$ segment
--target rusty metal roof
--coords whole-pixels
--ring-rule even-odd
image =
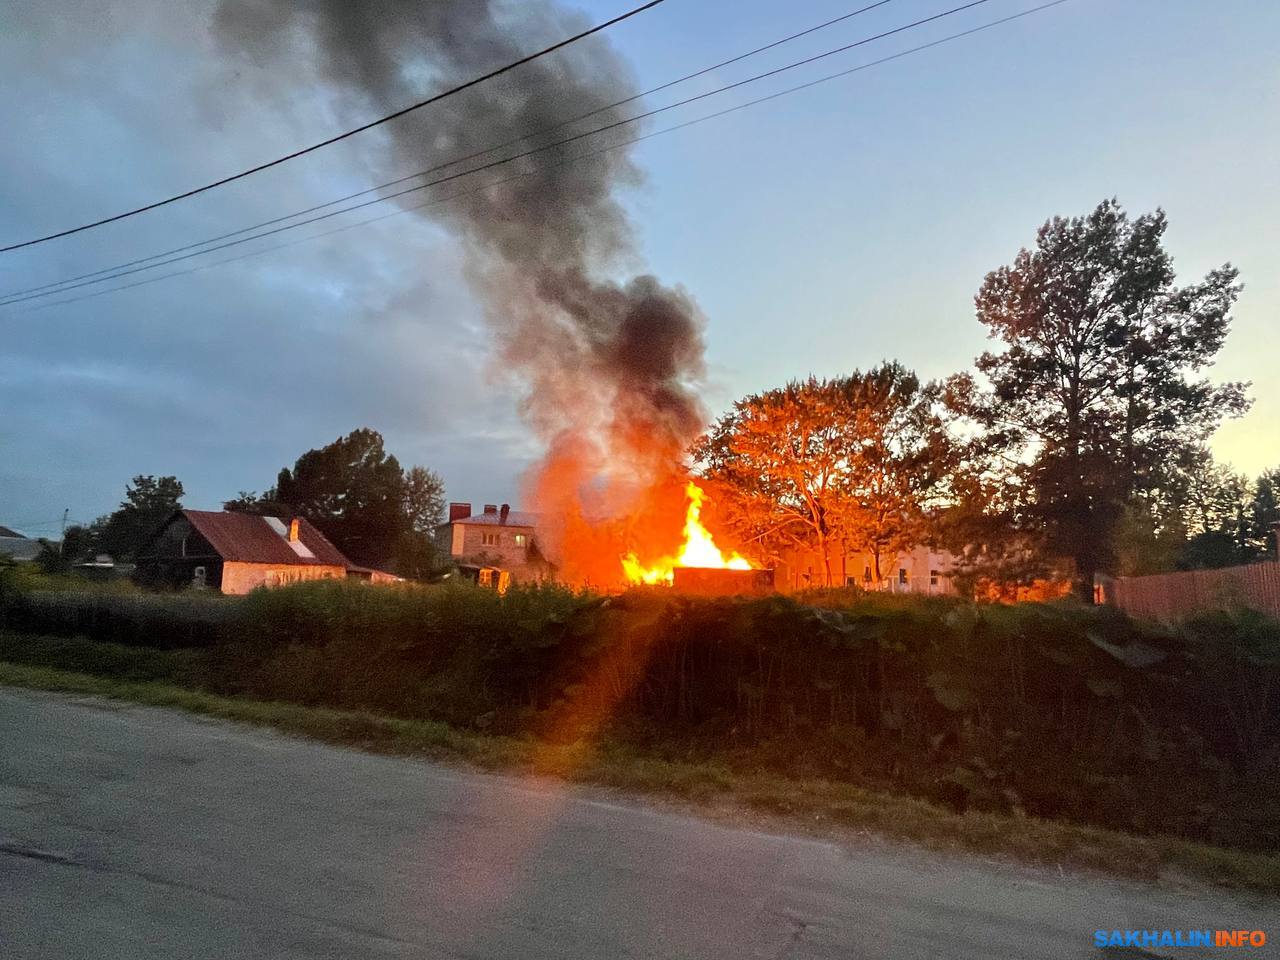
[[[299,540],[312,553],[311,557],[300,555],[273,526],[272,521],[287,528],[291,518],[270,518],[247,513],[181,510],[180,514],[208,541],[224,561],[300,565],[335,565],[351,569],[352,563],[307,520],[299,518]]]

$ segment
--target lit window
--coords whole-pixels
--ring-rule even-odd
[[[516,547],[524,547],[526,544],[527,536],[523,534],[514,534],[514,540]]]

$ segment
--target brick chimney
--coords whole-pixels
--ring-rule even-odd
[[[453,522],[470,517],[472,510],[470,502],[451,502],[449,505],[449,522]]]
[[[505,524],[507,523],[510,511],[510,505],[505,503],[500,506],[499,519],[500,524]]]
[[[299,532],[300,522],[299,518],[295,517],[290,520],[288,531],[288,541],[295,544],[299,539]]]
[[[485,504],[483,508],[483,514],[496,514],[498,511],[498,506],[495,504]]]

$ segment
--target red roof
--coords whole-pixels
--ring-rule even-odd
[[[211,545],[224,561],[300,565],[333,565],[350,568],[352,563],[307,520],[299,518],[299,541],[313,556],[300,555],[272,524],[278,524],[287,529],[291,518],[270,518],[246,513],[185,510],[179,511]]]

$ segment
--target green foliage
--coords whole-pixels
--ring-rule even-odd
[[[1172,259],[1162,245],[1167,221],[1162,210],[1132,219],[1111,199],[1083,217],[1051,219],[1038,230],[1034,249],[1021,249],[1012,264],[989,272],[975,299],[978,319],[1005,349],[980,355],[976,365],[991,387],[982,391],[968,374],[955,379],[951,393],[960,407],[985,429],[989,444],[1013,457],[1026,492],[1025,525],[1042,530],[1047,552],[1072,558],[1079,586],[1087,594],[1095,571],[1113,565],[1113,537],[1126,503],[1139,496],[1160,496],[1180,486],[1178,467],[1183,453],[1204,442],[1225,416],[1238,415],[1248,407],[1243,384],[1216,385],[1201,376],[1223,344],[1239,289],[1236,270],[1228,264],[1211,272],[1198,284],[1175,288]]]
[[[42,549],[34,560],[42,573],[50,575],[62,575],[69,574],[76,563],[90,557],[93,546],[93,536],[83,527],[76,525],[66,529],[61,542],[57,543],[42,541]]]
[[[43,575],[33,570],[0,570],[0,628],[67,637],[84,637],[96,641],[138,646],[171,647],[209,646],[223,638],[238,601],[211,594],[149,594],[124,581],[94,586],[72,577]]]
[[[424,579],[437,572],[440,565],[432,536],[435,526],[443,519],[445,491],[440,475],[418,465],[404,471],[395,457],[386,453],[380,432],[362,427],[328,445],[302,454],[291,468],[281,469],[275,486],[260,495],[243,491],[223,504],[225,510],[281,517],[297,514],[313,522],[348,558],[372,567],[393,569],[405,577]]]
[[[184,681],[193,675],[194,655],[192,651],[150,649],[90,640],[79,637],[50,637],[0,631],[0,661],[38,666],[55,665],[59,668],[98,676],[131,681]]]
[[[1280,524],[1280,466],[1264,473],[1257,479],[1248,512],[1248,542],[1255,556],[1280,561],[1280,546],[1277,542],[1276,524]]]
[[[195,659],[183,660],[186,681],[216,692],[447,723],[491,734],[535,735],[542,742],[574,745],[606,739],[653,755],[906,793],[960,810],[1000,811],[1261,849],[1280,845],[1280,624],[1246,612],[1200,617],[1175,630],[1136,624],[1113,610],[1066,602],[1009,606],[826,589],[791,598],[693,598],[654,588],[606,598],[545,586],[513,587],[505,596],[471,585],[377,587],[319,580],[232,600],[173,595],[95,595],[37,590],[0,604],[9,629],[92,637],[158,645],[208,644]],[[93,665],[87,647],[66,647],[77,669],[117,671],[121,665]]]
[[[181,507],[181,498],[184,492],[182,484],[173,476],[158,477],[147,475],[138,475],[127,485],[125,498],[115,512],[94,522],[88,531],[85,554],[100,552],[110,554],[116,561],[132,561],[150,538],[173,512]]]
[[[812,549],[827,560],[824,583],[832,584],[829,545],[870,554],[879,582],[881,557],[892,558],[930,538],[932,513],[957,456],[941,418],[939,388],[896,363],[885,363],[875,368],[828,380],[811,378],[738,400],[693,451],[707,482],[723,495],[725,513],[739,540],[756,542],[759,551],[776,555],[791,545]]]

